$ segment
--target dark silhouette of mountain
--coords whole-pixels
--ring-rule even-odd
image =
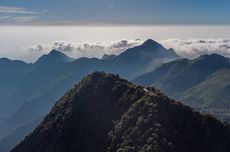
[[[180,57],[171,49],[169,49],[169,50],[165,48],[160,44],[154,41],[149,39],[150,40],[145,41],[142,45],[131,48],[122,53],[115,58],[110,68],[110,72],[115,73],[117,73],[123,77],[129,79],[131,79],[141,74],[141,73],[145,73],[152,70],[161,64],[170,61],[171,61],[176,59]]]
[[[102,56],[102,60],[111,60],[117,57],[117,56],[113,54],[109,55],[105,54]]]
[[[119,77],[118,75],[106,74],[102,72],[96,72],[84,78],[78,85],[77,85],[63,96],[55,105],[39,126],[17,146],[11,152],[70,152],[74,151],[89,152],[98,152],[105,151],[109,152],[122,151],[131,151],[135,152],[140,151],[163,152],[230,152],[230,136],[229,127],[223,124],[209,115],[203,115],[192,110],[192,109],[170,99],[154,88],[144,88],[133,84]]]

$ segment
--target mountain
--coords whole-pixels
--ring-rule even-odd
[[[129,79],[129,80],[140,75],[141,73],[145,73],[150,71],[152,70],[161,64],[167,62],[174,60],[179,58],[179,57],[175,52],[174,50],[165,48],[160,44],[150,39],[145,41],[142,45],[131,48],[122,53],[115,58],[112,63],[110,67],[110,72],[115,73],[117,73],[123,77]]]
[[[63,75],[67,69],[66,68],[72,59],[68,57],[64,54],[53,49],[49,54],[45,55],[38,59],[38,61],[30,65],[29,69],[27,69],[16,83],[11,91],[5,99],[3,104],[1,104],[1,112],[9,115],[6,119],[0,123],[0,137],[2,138],[11,133],[15,129],[21,126],[28,125],[26,124],[34,121],[40,117],[43,117],[50,109],[54,103],[50,104],[49,102],[45,103],[48,99],[58,99],[58,94],[53,91],[51,95],[44,98],[40,98],[44,94],[51,88],[52,88],[56,81],[60,79]],[[34,100],[36,101],[39,99],[41,99],[47,107],[47,111],[46,111],[38,106]],[[21,106],[25,104],[32,103],[33,101],[34,106],[27,109],[24,108],[24,111],[21,111]],[[60,88],[61,89],[57,88],[57,90],[61,90],[60,95],[62,91],[66,91],[73,86],[71,85],[68,89],[64,86]],[[32,111],[38,114],[33,115]],[[13,70],[15,69],[10,69]]]
[[[37,125],[40,121],[40,119],[39,119],[22,126],[21,126],[15,129],[9,134],[0,140],[0,148],[1,152],[8,152],[24,138],[26,134],[27,134],[32,131],[33,131],[33,130]]]
[[[0,101],[0,122],[4,120],[7,117],[7,113],[5,113],[5,107],[7,106],[8,102],[5,102],[7,97],[9,96],[14,89],[16,85],[24,75],[31,67],[31,64],[28,64],[24,62],[16,60],[12,60],[5,58],[1,58],[0,61]]]
[[[193,60],[184,59],[180,59],[164,64],[151,72],[145,74],[138,77],[133,80],[134,83],[145,86],[155,86],[155,87],[160,89],[166,93],[168,95],[172,96],[178,93],[180,93],[200,83],[205,80],[214,73],[218,70],[224,68],[229,68],[230,66],[230,60],[220,55],[214,54],[210,54],[212,55],[203,55]]]
[[[131,151],[135,152],[139,151],[164,152],[226,152],[230,151],[230,136],[229,127],[209,115],[204,115],[194,111],[190,108],[172,100],[165,96],[160,91],[153,88],[146,88],[135,85],[119,77],[118,75],[106,74],[102,72],[96,72],[86,77],[77,85],[63,96],[55,105],[39,126],[10,152],[70,152],[74,151],[89,152],[98,152],[105,151],[109,152],[122,151]]]
[[[169,61],[178,57],[174,51],[165,49],[165,48],[156,42],[152,40],[148,40],[140,46],[135,47],[127,50],[123,53],[117,56],[113,56],[113,59],[105,60],[101,60],[93,58],[82,58],[75,60],[56,50],[52,50],[50,53],[39,58],[35,63],[31,65],[29,70],[27,70],[25,74],[21,76],[17,83],[14,83],[15,86],[13,88],[6,96],[3,101],[8,104],[2,108],[1,113],[10,113],[14,112],[25,102],[27,102],[36,96],[40,96],[47,90],[55,85],[56,82],[70,74],[75,73],[77,74],[75,77],[79,77],[79,80],[84,76],[96,70],[101,70],[113,73],[119,74],[126,78],[130,78],[138,76],[160,64]],[[93,62],[95,65],[90,64]],[[88,70],[87,68],[91,69],[93,70]],[[82,72],[84,74],[78,74]],[[103,68],[99,67],[102,66]]]
[[[34,64],[45,64],[50,63],[48,64],[55,63],[53,64],[62,63],[67,63],[73,61],[74,59],[69,57],[63,53],[59,51],[55,50],[52,50],[49,54],[45,55],[44,55],[38,59],[38,61]]]
[[[111,60],[117,57],[115,56],[117,55],[112,54],[110,55],[104,54],[101,59],[104,60]]]
[[[19,108],[23,102],[27,101],[29,98],[37,94],[46,90],[46,87],[50,86],[56,80],[55,78],[62,74],[65,70],[65,66],[66,66],[68,62],[70,62],[71,58],[69,58],[65,55],[62,53],[55,50],[53,50],[47,55],[45,55],[38,59],[38,61],[33,64],[26,72],[21,78],[14,88],[10,93],[7,98],[5,98],[4,102],[8,104],[6,105],[2,111],[3,112],[8,113],[13,112]]]
[[[230,121],[230,110],[229,112],[230,104],[230,68],[225,68],[217,71],[213,74],[207,79],[199,84],[177,95],[175,98],[182,101],[186,104],[191,106],[197,109],[199,109],[203,111],[207,111],[212,113],[218,116],[218,117],[227,121]]]
[[[8,129],[12,127],[13,128],[16,126],[23,125],[28,123],[39,117],[43,116],[48,113],[57,100],[64,94],[62,93],[67,91],[74,86],[75,82],[79,82],[85,75],[92,73],[95,69],[100,70],[102,70],[106,68],[104,64],[104,63],[105,62],[95,58],[94,59],[82,58],[68,64],[70,64],[71,65],[66,65],[65,71],[62,71],[63,73],[56,74],[55,78],[54,76],[49,79],[54,79],[52,84],[47,83],[46,86],[47,87],[38,94],[33,95],[33,96],[21,105],[19,109],[15,112],[2,124],[0,124],[0,128]],[[61,67],[59,66],[60,70],[61,70]]]
[[[164,56],[166,59],[166,54],[170,56],[178,56],[172,52],[165,49],[159,44],[152,40],[148,40],[141,45],[141,46],[129,49],[123,53],[119,55],[113,59],[107,60],[102,60],[94,58],[82,58],[75,60],[56,50],[52,50],[50,53],[39,58],[38,61],[30,65],[30,69],[22,76],[20,78],[4,101],[6,105],[2,107],[1,113],[13,113],[9,118],[0,125],[0,131],[1,135],[7,132],[5,129],[9,130],[11,125],[12,127],[24,124],[38,116],[40,117],[48,112],[53,105],[53,102],[59,98],[62,94],[64,92],[71,88],[74,84],[74,83],[79,81],[86,75],[96,70],[101,70],[114,73],[123,74],[125,78],[135,74],[129,71],[129,66],[131,70],[131,66],[136,64],[136,62],[139,62],[139,66],[135,66],[136,73],[135,76],[142,74],[139,69],[141,69],[145,71],[143,67],[141,67],[141,62],[146,62],[145,65],[150,65],[157,60],[159,61],[157,64],[161,63],[160,61]],[[122,62],[127,59],[131,59],[133,57],[141,57],[134,60],[129,60],[126,66],[117,66]],[[145,58],[141,58],[145,56],[151,56],[147,63]],[[39,105],[35,110],[33,105]],[[30,115],[31,111],[35,115]],[[49,94],[45,93],[49,91]],[[30,119],[27,117],[32,117]],[[25,116],[27,119],[24,119]]]
[[[229,97],[230,88],[229,86],[230,66],[230,60],[220,55],[213,54],[211,55],[203,55],[194,60],[182,59],[167,63],[161,66],[155,70],[149,73],[143,75],[133,80],[133,82],[140,85],[149,86],[154,86],[159,89],[163,91],[168,95],[173,98],[181,101],[185,104],[191,106],[197,110],[213,114],[219,118],[226,121],[230,121],[230,115],[229,106],[230,108]]]
[[[168,50],[153,40],[148,40],[139,47],[130,48],[123,53],[115,57],[109,59],[85,58],[85,57],[74,60],[61,52],[54,50],[52,50],[49,54],[41,56],[34,64],[30,64],[30,68],[23,74],[13,88],[9,95],[8,94],[4,101],[7,104],[1,107],[1,113],[8,113],[8,116],[0,124],[0,139],[9,134],[18,127],[29,125],[33,121],[41,117],[44,117],[50,110],[54,104],[63,94],[65,92],[71,88],[85,76],[96,70],[120,74],[127,78],[143,74],[147,69],[139,65],[135,67],[136,73],[130,72],[129,66],[135,65],[137,61],[138,63],[145,62],[146,68],[147,65],[155,67],[154,64],[158,65],[170,60],[175,57],[179,57],[170,49]],[[119,67],[119,63],[123,62],[126,59],[133,59],[128,61],[126,66]],[[149,55],[153,57],[146,62],[145,56],[149,56]],[[133,57],[141,57],[134,60]]]
[[[26,62],[16,60],[12,60],[5,58],[1,58],[0,61],[0,81],[0,101],[3,101],[6,96],[10,93],[15,85],[23,75],[30,66],[31,65],[24,63]]]

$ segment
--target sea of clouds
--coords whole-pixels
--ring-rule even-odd
[[[52,50],[55,49],[65,53],[71,56],[76,58],[83,57],[95,57],[99,58],[105,54],[113,54],[117,55],[129,48],[143,44],[144,40],[137,39],[135,40],[124,40],[104,42],[87,42],[83,43],[63,41],[59,41],[51,43],[47,43],[39,44],[29,47],[27,51],[34,52],[47,53]],[[173,48],[176,52],[176,53],[182,57],[189,58],[195,58],[201,55],[206,54],[210,54],[215,53],[220,54],[227,57],[230,57],[230,39],[190,39],[186,40],[176,39],[169,39],[165,40],[157,41],[167,48]]]
[[[222,55],[228,57],[230,57],[230,39],[190,39],[186,40],[174,39],[168,39],[161,42],[164,46],[170,48],[174,48],[177,53],[178,54],[182,57],[191,58],[195,58],[201,55],[206,54],[212,54],[214,53]]]
[[[43,52],[45,53],[50,51],[54,49],[59,51],[63,52],[68,55],[76,58],[83,57],[95,57],[99,58],[103,56],[105,54],[113,54],[117,55],[129,48],[131,48],[135,46],[139,45],[143,42],[139,39],[135,39],[137,40],[121,40],[117,41],[101,42],[87,42],[83,43],[75,42],[59,41],[51,43],[45,43],[32,46],[29,48],[27,49],[31,52]]]

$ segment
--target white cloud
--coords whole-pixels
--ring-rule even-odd
[[[180,56],[188,58],[195,58],[201,55],[206,54],[210,54],[215,53],[228,57],[230,57],[230,39],[190,39],[186,40],[174,39],[168,39],[161,42],[165,47],[169,48],[173,48]]]
[[[20,24],[31,23],[37,21],[39,21],[39,17],[35,16],[0,16],[0,24]]]
[[[89,42],[82,43],[72,42],[60,41],[52,43],[47,43],[35,45],[27,49],[31,52],[41,52],[46,53],[53,49],[55,49],[64,52],[69,55],[76,58],[81,57],[100,57],[104,55],[105,54],[118,54],[131,47],[133,47],[141,44],[143,42],[142,41],[138,39],[136,40],[125,40],[106,42],[93,42],[95,43]]]
[[[0,6],[0,13],[7,13],[22,14],[35,14],[36,12],[29,10],[25,8],[17,7],[2,6]]]
[[[0,4],[0,25],[17,24],[24,24],[35,23],[33,22],[37,21],[36,24],[39,20],[40,22],[40,18],[39,15],[40,15],[49,11],[45,10],[36,11],[25,8],[20,7],[2,6]]]
[[[74,42],[60,41],[52,43],[47,43],[39,44],[26,48],[32,53],[38,53],[42,54],[47,53],[53,49],[55,49],[64,52],[69,55],[76,58],[81,57],[100,57],[104,54],[119,54],[129,48],[142,44],[144,42],[138,39],[136,40],[125,40],[105,42],[93,42],[95,43],[89,42],[82,43]],[[206,54],[210,54],[215,53],[220,54],[227,57],[230,57],[230,39],[190,39],[186,40],[174,39],[167,39],[162,41],[159,41],[164,47],[169,48],[173,48],[176,52],[176,53],[182,57],[189,58],[195,58],[201,55]]]

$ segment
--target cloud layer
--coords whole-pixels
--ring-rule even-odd
[[[38,20],[39,22],[41,18],[40,17],[41,14],[46,13],[49,11],[45,10],[36,11],[25,8],[20,7],[4,6],[0,5],[0,25],[6,25],[13,24],[11,25],[17,24],[29,24],[27,25],[34,23],[38,23]]]
[[[69,55],[77,58],[80,57],[100,57],[104,55],[102,54],[119,54],[129,48],[142,44],[144,42],[141,40],[138,39],[134,40],[124,40],[109,42],[101,42],[89,43],[91,42],[82,43],[62,41],[52,43],[48,43],[35,45],[27,49],[31,52],[33,52],[48,53],[50,50],[55,49],[64,52]],[[168,48],[173,48],[176,52],[176,53],[182,57],[189,58],[195,58],[201,55],[206,54],[210,54],[215,53],[220,54],[227,57],[230,57],[230,39],[191,39],[187,40],[173,39],[168,39],[159,42],[165,47]]]
[[[39,20],[40,19],[36,16],[0,16],[0,22],[1,22],[0,24],[9,24],[16,23],[18,24],[23,23],[21,24],[26,23],[31,23]]]
[[[71,56],[76,58],[83,57],[96,57],[100,58],[101,57],[105,54],[118,54],[129,48],[139,45],[143,42],[142,41],[138,39],[134,40],[124,40],[108,42],[96,42],[92,43],[88,42],[84,43],[70,42],[62,41],[51,43],[47,43],[35,45],[27,49],[31,52],[39,52],[44,53],[48,52],[53,49],[63,52]]]
[[[178,54],[182,57],[191,58],[195,58],[201,55],[206,54],[210,54],[215,53],[228,57],[230,57],[230,39],[191,39],[187,40],[173,39],[169,39],[162,41],[162,43],[165,47],[171,48],[174,48]]]
[[[0,13],[7,13],[22,14],[35,14],[36,12],[28,10],[29,9],[18,7],[14,7],[4,6],[0,6]]]

